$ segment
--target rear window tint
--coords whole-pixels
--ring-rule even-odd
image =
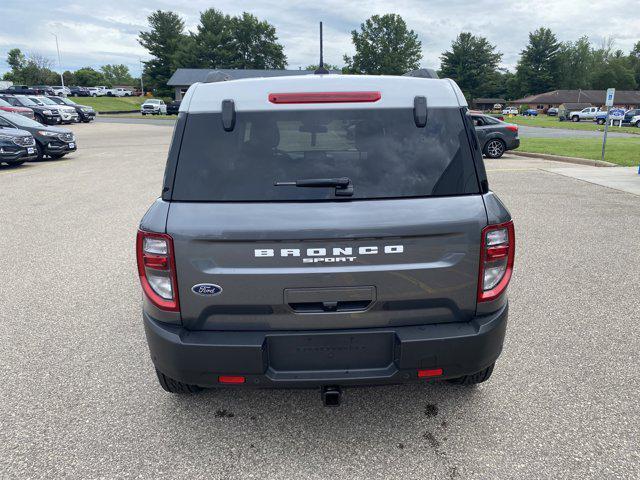
[[[175,176],[172,199],[180,201],[265,201],[336,200],[335,188],[305,188],[286,186],[274,186],[274,182],[292,181],[306,179],[348,177],[352,182],[355,195],[338,199],[366,199],[454,195],[478,193],[479,187],[461,113],[455,108],[429,109],[428,123],[425,128],[416,128],[412,109],[304,110],[288,111],[238,112],[235,128],[230,133],[223,130],[220,113],[188,114]]]

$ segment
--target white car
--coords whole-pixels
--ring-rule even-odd
[[[132,91],[128,89],[122,88],[121,88],[110,89],[113,93],[113,95],[119,97],[132,96]]]
[[[51,88],[56,96],[67,96],[71,94],[71,92],[69,88],[61,86],[53,86],[49,87]]]
[[[518,113],[518,109],[515,107],[507,107],[507,108],[502,110],[502,114],[505,115],[517,115]]]
[[[108,87],[104,86],[96,86],[91,88],[96,90],[95,91],[96,95],[93,95],[93,92],[92,95],[95,96],[105,96],[107,95]]]
[[[147,99],[141,106],[141,114],[144,115],[150,114],[157,115],[161,114],[166,115],[167,113],[167,108],[165,102],[161,99]]]
[[[631,126],[635,126],[639,128],[640,128],[640,115],[636,115],[631,118],[630,122],[629,122]]]
[[[28,98],[38,105],[46,107],[54,107],[51,109],[56,109],[59,111],[61,119],[61,123],[76,123],[80,121],[79,116],[75,108],[70,106],[64,105],[60,105],[48,98],[43,96],[30,96],[26,98]]]

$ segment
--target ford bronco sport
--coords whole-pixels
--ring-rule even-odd
[[[420,382],[439,378],[461,384],[474,384],[487,380],[502,349],[509,309],[506,292],[513,268],[515,241],[510,214],[488,185],[482,154],[463,94],[452,80],[375,76],[307,75],[194,84],[182,102],[166,165],[162,194],[143,217],[137,236],[138,270],[143,292],[143,318],[148,344],[161,386],[170,393],[195,392],[204,387],[323,387],[326,405],[338,404],[341,386]]]

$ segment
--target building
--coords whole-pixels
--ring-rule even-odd
[[[560,105],[573,103],[578,104],[587,104],[598,107],[603,107],[605,103],[606,90],[554,90],[554,91],[528,96],[508,103],[518,106],[527,105],[540,111],[545,111],[550,108],[558,108]],[[618,90],[615,94],[615,106],[626,109],[636,108],[640,108],[640,91]]]
[[[181,68],[176,70],[168,82],[168,85],[174,89],[174,95],[176,100],[181,100],[189,87],[191,85],[198,82],[215,82],[250,78],[313,74],[313,71],[305,70],[258,69],[193,69]],[[329,73],[338,74],[342,72],[333,70]]]
[[[485,111],[493,110],[495,105],[499,105],[502,107],[506,105],[507,101],[502,98],[476,98],[472,100],[472,105],[474,109]]]

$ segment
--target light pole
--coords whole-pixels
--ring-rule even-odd
[[[61,63],[60,51],[59,48],[58,37],[55,33],[51,33],[55,38],[56,42],[56,46],[58,59],[58,63],[61,82],[61,85],[64,92],[64,81]]]

